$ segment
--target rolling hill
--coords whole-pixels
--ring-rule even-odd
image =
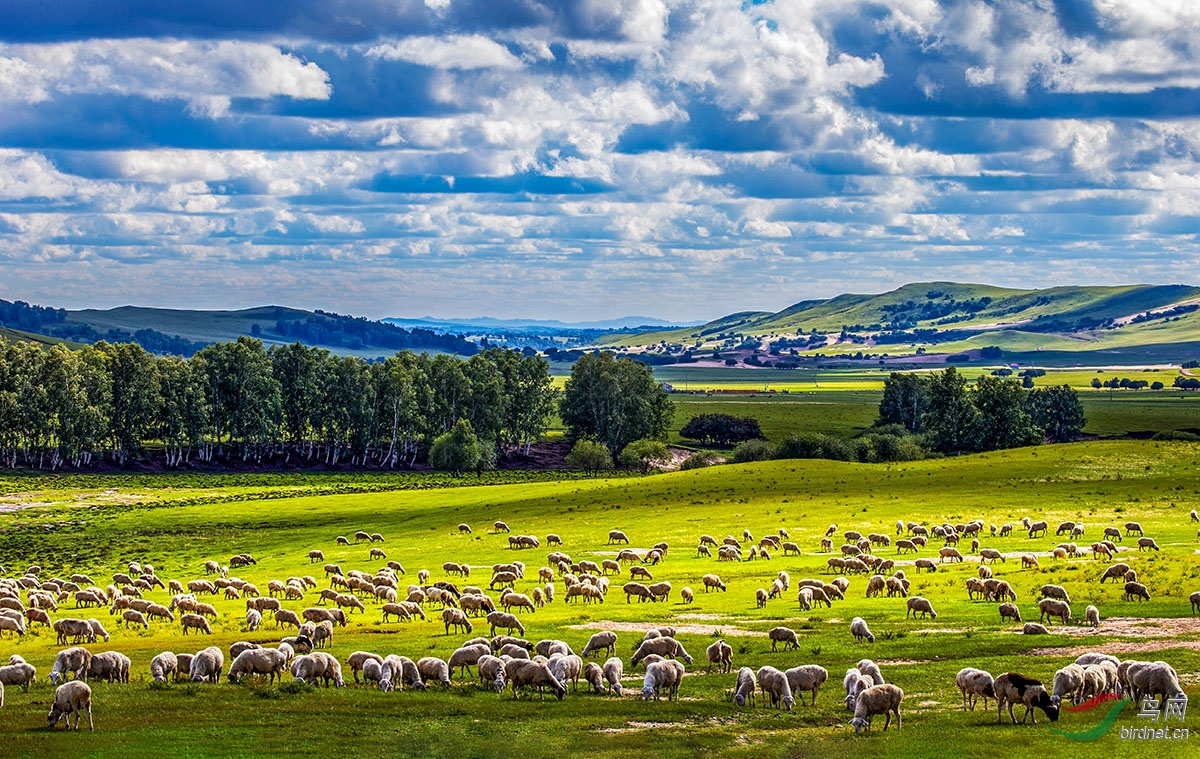
[[[1037,290],[1021,290],[974,284],[934,282],[909,284],[883,294],[845,294],[823,300],[804,300],[778,312],[741,312],[696,327],[612,337],[601,346],[642,350],[664,344],[699,351],[736,351],[758,343],[765,354],[780,353],[799,356],[841,356],[866,353],[893,357],[918,354],[955,354],[996,346],[1007,353],[1024,354],[1051,352],[1055,354],[1103,353],[1143,360],[1169,360],[1176,353],[1189,358],[1200,351],[1200,288],[1184,285],[1068,286]]]

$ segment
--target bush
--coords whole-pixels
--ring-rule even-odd
[[[733,451],[732,459],[733,463],[745,463],[768,460],[774,458],[776,453],[775,447],[765,440],[749,440],[739,444]]]
[[[906,435],[870,433],[860,438],[870,444],[870,458],[860,458],[860,460],[872,463],[895,461],[912,461],[921,459],[925,457],[925,453],[914,437]]]
[[[716,453],[705,451],[701,451],[688,456],[680,465],[680,471],[699,469],[724,463],[724,458]]]
[[[595,474],[602,470],[610,470],[614,467],[612,457],[607,447],[597,441],[584,438],[577,441],[564,460],[569,468],[582,470],[590,474]]]
[[[1179,430],[1164,430],[1156,433],[1152,436],[1152,440],[1161,441],[1173,441],[1200,442],[1200,435]]]
[[[821,442],[824,436],[817,433],[801,433],[788,436],[776,449],[776,458],[783,459],[803,459],[820,458]]]
[[[642,439],[628,444],[622,451],[619,458],[622,466],[646,473],[651,469],[657,469],[661,468],[671,461],[671,456],[666,444],[658,440],[650,439]]]
[[[430,464],[435,469],[451,472],[457,476],[466,471],[475,470],[480,464],[482,457],[479,441],[469,421],[464,419],[458,421],[451,431],[436,438],[430,450],[429,458]]]

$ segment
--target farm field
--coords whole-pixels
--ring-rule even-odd
[[[1200,445],[1116,440],[900,464],[860,465],[826,461],[782,461],[640,477],[517,482],[451,487],[294,495],[279,492],[289,474],[272,481],[210,481],[192,475],[175,490],[166,476],[53,481],[17,477],[0,479],[11,511],[0,515],[0,561],[11,575],[36,562],[46,577],[85,571],[102,585],[131,560],[152,564],[163,579],[201,579],[204,561],[248,551],[259,563],[231,572],[265,589],[267,581],[312,573],[323,588],[322,565],[306,558],[313,548],[344,568],[374,571],[384,560],[368,558],[368,543],[337,546],[334,537],[362,530],[384,534],[383,550],[407,569],[401,585],[426,568],[434,579],[486,586],[492,564],[521,560],[531,568],[516,590],[529,593],[546,558],[545,535],[557,532],[573,560],[614,558],[619,547],[605,542],[609,529],[624,529],[639,552],[662,540],[672,546],[664,562],[647,569],[675,587],[666,603],[626,603],[616,576],[605,604],[564,603],[560,577],[554,602],[522,617],[529,639],[562,638],[578,652],[596,629],[615,629],[626,672],[624,697],[570,692],[562,702],[500,695],[456,676],[453,688],[385,693],[353,685],[341,690],[259,684],[149,686],[148,662],[159,651],[190,652],[211,644],[225,648],[242,639],[269,645],[295,630],[244,630],[244,601],[217,598],[213,636],[182,636],[178,625],[152,623],[150,631],[125,630],[105,609],[75,610],[67,602],[55,616],[97,616],[113,637],[89,646],[91,651],[119,650],[134,660],[130,684],[93,683],[95,734],[43,730],[52,689],[45,677],[59,647],[44,626],[0,641],[0,661],[17,652],[38,667],[39,681],[27,692],[10,685],[0,719],[5,756],[235,756],[288,753],[408,756],[715,756],[874,755],[924,757],[933,751],[994,758],[998,739],[1020,755],[1077,755],[1080,745],[1054,732],[1039,712],[1038,726],[996,725],[995,708],[963,712],[953,676],[963,665],[1051,680],[1055,670],[1086,649],[1172,663],[1193,703],[1200,692],[1200,625],[1190,613],[1188,594],[1200,589],[1197,533],[1188,511],[1200,507]],[[851,576],[845,600],[804,612],[796,605],[796,583],[806,576],[832,580],[820,542],[828,526],[894,535],[897,519],[929,525],[979,518],[991,524],[1018,523],[1024,515],[1051,522],[1045,538],[983,536],[982,544],[1013,556],[994,570],[1015,587],[1024,620],[1037,619],[1037,587],[1050,582],[1068,589],[1077,618],[1088,603],[1100,607],[1101,628],[1051,624],[1052,636],[1025,637],[1000,621],[995,604],[967,598],[964,582],[977,574],[977,557],[916,575],[911,555],[878,549],[908,573],[912,594],[929,598],[939,617],[906,620],[903,598],[864,598],[866,576]],[[721,637],[733,646],[733,666],[821,664],[831,673],[814,706],[738,708],[726,699],[734,674],[704,674],[704,648]],[[436,605],[426,609],[431,621],[382,623],[378,606],[365,599],[366,613],[350,613],[348,627],[336,629],[330,651],[343,661],[352,650],[445,658],[466,638],[490,633],[481,619],[472,634],[445,634]],[[1066,519],[1086,523],[1085,543],[1099,538],[1104,527],[1138,520],[1163,550],[1145,554],[1123,540],[1119,559],[1132,565],[1153,596],[1148,602],[1122,601],[1122,587],[1096,582],[1107,561],[1051,558],[1054,525]],[[841,700],[841,673],[868,656],[905,692],[903,729],[855,736]],[[671,624],[693,658],[677,702],[644,702],[629,658],[644,629]],[[735,563],[696,555],[699,535],[772,535],[782,527],[803,553]],[[1121,743],[1114,728],[1095,747],[1137,757],[1161,754],[1154,742]],[[540,536],[541,548],[517,551],[489,527],[502,519],[517,533]],[[768,586],[782,569],[791,574],[791,591],[756,609],[754,589]],[[773,652],[765,631],[783,624],[799,633],[800,650]],[[1054,728],[1075,733],[1096,726],[1102,710],[1064,715]],[[853,616],[866,618],[878,640],[855,645],[847,629]],[[215,494],[236,489],[237,501],[188,500],[179,493]],[[704,594],[700,577],[719,573],[729,591]],[[470,563],[471,578],[447,577],[442,563]],[[69,491],[105,494],[72,503],[44,497]],[[1040,568],[1023,570],[1016,554],[1038,553]],[[283,606],[297,611],[317,602],[314,591]],[[1117,725],[1144,726],[1128,708]],[[682,604],[679,587],[696,590],[695,603]]]

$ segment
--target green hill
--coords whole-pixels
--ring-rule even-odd
[[[869,352],[908,356],[917,352],[946,353],[975,350],[992,345],[1014,352],[1087,352],[1200,342],[1200,288],[1184,285],[1067,286],[1038,290],[1022,290],[975,284],[933,282],[909,284],[883,294],[845,294],[824,300],[804,300],[776,313],[740,312],[694,328],[612,337],[603,347],[639,348],[665,343],[708,350],[733,351],[751,337],[763,341],[767,350],[774,341],[799,354],[845,355]],[[1163,350],[1150,351],[1159,358]]]

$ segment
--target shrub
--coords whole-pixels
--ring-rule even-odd
[[[774,458],[776,454],[775,447],[765,440],[749,440],[739,444],[733,451],[732,462],[737,463],[745,463],[768,460]]]
[[[703,468],[719,464],[724,463],[724,458],[715,453],[706,451],[702,451],[693,454],[686,458],[680,465],[680,470],[690,470]]]
[[[568,467],[574,469],[579,469],[591,474],[595,474],[602,470],[609,470],[613,468],[613,462],[612,457],[607,447],[597,441],[584,438],[577,441],[565,458],[565,462]]]
[[[642,439],[628,444],[621,452],[620,459],[622,466],[633,469],[638,469],[645,474],[651,469],[657,469],[661,468],[671,461],[671,456],[666,444],[658,440],[650,439]]]
[[[1200,442],[1200,435],[1180,430],[1166,430],[1155,433],[1151,439],[1158,441],[1175,441]]]
[[[451,431],[436,438],[430,450],[429,457],[430,464],[433,468],[444,471],[449,471],[457,475],[477,468],[482,458],[479,441],[469,421],[464,419],[458,421]]]

